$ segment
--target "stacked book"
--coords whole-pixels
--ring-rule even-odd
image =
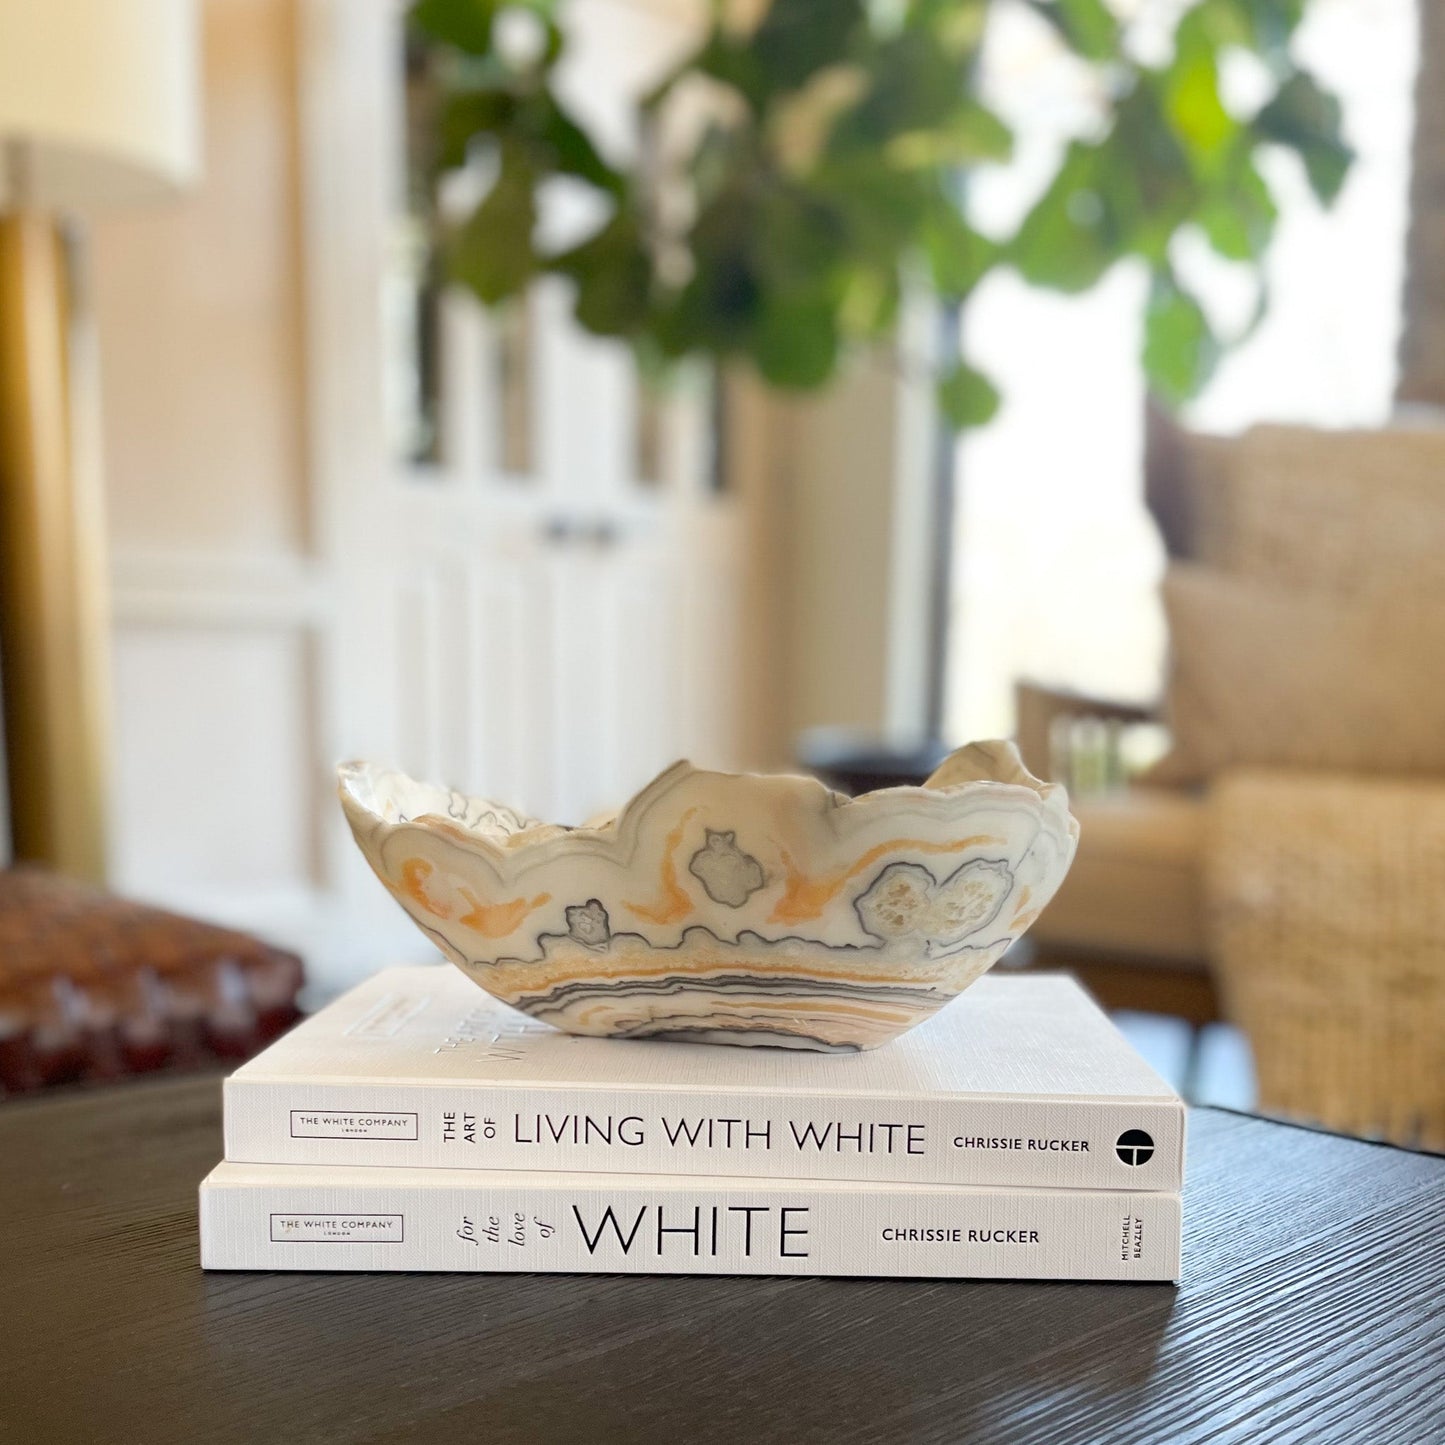
[[[225,1087],[225,1159],[200,1186],[202,1265],[215,1269],[510,1271],[1170,1280],[1179,1278],[1184,1111],[1177,1095],[1150,1069],[1076,983],[1064,976],[989,974],[931,1020],[875,1052],[845,1055],[569,1037],[511,1012],[449,966],[384,970],[239,1068]]]

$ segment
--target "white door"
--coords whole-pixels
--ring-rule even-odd
[[[546,279],[508,313],[492,316],[456,287],[430,298],[431,351],[418,353],[419,299],[406,276],[416,237],[405,213],[403,47],[399,7],[326,1],[311,8],[311,54],[345,58],[317,74],[332,90],[317,98],[314,166],[328,193],[312,242],[313,362],[336,407],[334,431],[321,427],[331,550],[340,598],[333,715],[338,752],[382,757],[413,773],[501,799],[546,818],[575,823],[617,804],[679,755],[722,767],[739,763],[738,613],[743,589],[736,500],[720,489],[713,464],[711,391],[696,377],[682,377],[661,401],[642,389],[628,349],[587,336],[571,322],[566,284]],[[621,98],[650,37],[675,44],[676,30],[613,0],[577,0],[574,83],[595,98]],[[334,855],[346,896],[366,912],[389,903],[340,838]],[[610,33],[619,14],[632,34],[621,74],[611,45],[587,46],[587,34]],[[357,235],[370,235],[369,267],[355,265]],[[373,317],[370,341],[351,335],[357,314]]]
[[[331,775],[338,759],[367,755],[568,821],[616,803],[680,754],[723,765],[740,762],[742,499],[718,492],[711,479],[708,393],[695,384],[659,410],[642,407],[629,354],[577,333],[560,286],[539,286],[521,319],[493,320],[461,294],[443,300],[435,359],[436,457],[416,463],[398,441],[407,298],[397,283],[404,85],[400,6],[395,0],[211,0],[205,5],[208,167],[203,187],[179,203],[96,229],[114,547],[117,717],[114,881],[122,890],[295,943],[325,990],[393,959],[432,952],[366,870],[343,828]],[[668,29],[647,10],[618,0],[574,0],[567,13],[604,44],[580,44],[578,83],[604,105]]]
[[[382,421],[365,442],[384,467],[350,467],[336,487],[336,558],[343,586],[372,615],[365,628],[344,628],[350,675],[365,676],[369,705],[392,720],[388,751],[401,766],[486,790],[567,822],[618,800],[691,743],[685,681],[706,688],[709,673],[692,665],[689,626],[725,640],[736,591],[727,540],[736,530],[731,499],[718,492],[711,465],[709,393],[696,378],[682,378],[661,400],[644,394],[627,348],[589,337],[572,323],[566,283],[546,279],[507,314],[494,318],[457,287],[432,298],[434,344],[418,356],[416,314],[402,274],[412,235],[404,207],[401,25],[396,6],[321,6],[331,31],[369,28],[378,104],[349,121],[330,109],[332,149],[316,163],[357,181],[357,218],[337,240],[351,254],[360,226],[377,232],[377,274],[352,271],[352,296],[333,305],[383,310],[378,362],[363,374],[322,335],[316,364],[349,369],[356,389],[337,445],[355,444],[358,414]],[[623,93],[610,48],[581,49],[571,80],[592,96]],[[570,13],[584,43],[598,12],[620,11],[642,42],[634,10],[613,0],[580,0]],[[715,729],[705,740],[715,762],[729,762],[727,733]],[[331,288],[337,275],[321,245],[314,278]],[[357,719],[366,709],[342,696],[340,714]],[[420,431],[428,434],[423,458],[407,455]]]

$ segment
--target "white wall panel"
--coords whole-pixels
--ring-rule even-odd
[[[314,881],[316,772],[312,758],[307,639],[302,631],[129,627],[120,632],[115,645],[116,757],[113,854],[118,866],[117,887],[145,897],[177,897],[210,889],[281,890]]]
[[[553,610],[551,595],[536,585],[537,557],[494,559],[474,568],[470,576],[471,651],[467,659],[466,682],[471,716],[469,781],[476,790],[541,815],[551,804],[551,761],[556,745],[552,698],[555,691],[550,642]]]
[[[205,175],[194,189],[176,200],[98,218],[92,229],[93,286],[103,385],[103,431],[113,533],[121,545],[240,552],[303,548],[309,527],[306,484],[301,255],[298,241],[294,4],[289,0],[213,0],[203,7]]]
[[[207,0],[210,158],[205,189],[178,204],[98,238],[113,528],[116,679],[116,887],[292,942],[325,989],[432,949],[369,875],[343,829],[329,770],[340,757],[367,756],[568,822],[615,805],[681,753],[713,766],[734,761],[743,712],[741,677],[757,660],[741,643],[743,492],[716,497],[707,488],[709,419],[705,390],[684,388],[664,407],[661,478],[637,478],[636,381],[631,356],[576,330],[564,287],[544,283],[534,294],[528,373],[534,444],[528,475],[500,474],[493,325],[471,304],[452,298],[441,370],[443,447],[437,464],[414,468],[391,459],[384,443],[380,312],[397,122],[400,0]],[[596,58],[606,77],[626,58],[603,24]]]

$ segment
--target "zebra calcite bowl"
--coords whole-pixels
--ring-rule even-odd
[[[775,1046],[830,1051],[874,1048],[927,1018],[986,971],[1050,901],[1072,861],[1078,832],[1062,788],[1032,778],[1009,742],[976,743],[951,755],[922,787],[890,788],[849,800],[810,777],[708,773],[681,761],[657,777],[615,816],[597,825],[567,829],[361,762],[339,768],[340,797],[357,842],[383,884],[442,951],[488,993],[540,1020],[575,1034]]]

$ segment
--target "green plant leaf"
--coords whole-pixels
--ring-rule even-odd
[[[496,135],[508,129],[514,120],[517,107],[516,96],[501,87],[458,91],[448,96],[441,112],[437,162],[441,169],[456,169],[466,164],[471,141],[478,135]]]
[[[981,105],[969,105],[960,108],[953,118],[935,129],[925,129],[899,134],[887,143],[886,156],[889,163],[905,169],[936,169],[980,161],[1007,161],[1012,154],[1014,134],[1002,119]]]
[[[998,412],[1001,399],[996,387],[983,373],[960,360],[941,376],[936,387],[937,402],[943,414],[956,430],[984,425]]]
[[[1266,57],[1279,59],[1286,55],[1290,41],[1303,16],[1306,0],[1235,0],[1248,10],[1253,23],[1253,43]]]
[[[489,55],[492,50],[494,20],[499,7],[497,0],[416,0],[408,14],[408,23],[434,39],[474,55]]]
[[[495,46],[497,17],[506,9],[525,11],[533,16],[541,28],[543,44],[536,61],[537,68],[544,70],[555,64],[563,49],[563,36],[555,16],[556,0],[415,0],[407,14],[408,25],[417,32],[486,63],[479,69],[472,64],[473,80],[480,76],[506,74],[507,66]]]
[[[1214,250],[1227,259],[1245,262],[1258,260],[1265,252],[1272,238],[1278,214],[1273,197],[1247,150],[1240,147],[1227,171],[1225,180],[1210,190],[1201,201],[1197,214],[1199,224]]]
[[[995,0],[913,0],[902,12],[901,23],[906,27],[926,32],[941,52],[955,59],[965,59],[977,55],[986,34],[988,22]]]
[[[1338,194],[1353,158],[1353,151],[1343,138],[1340,100],[1323,90],[1310,75],[1298,71],[1285,82],[1271,101],[1263,107],[1255,119],[1254,128],[1264,139],[1287,146],[1300,156],[1315,195],[1324,204],[1330,204]]]
[[[946,147],[952,147],[951,155],[946,149],[940,159],[941,163],[948,164],[968,160],[1008,161],[1013,155],[1014,135],[1007,123],[995,113],[980,104],[971,104],[962,108],[956,116],[941,128]]]
[[[1070,293],[1082,292],[1095,284],[1119,256],[1118,245],[1109,235],[1104,189],[1109,182],[1099,146],[1076,141],[1070,145],[1052,183],[1025,218],[1007,249],[1007,257],[1029,283]]]
[[[743,238],[755,272],[781,290],[811,289],[846,256],[848,245],[847,229],[838,208],[805,188],[782,183],[761,185],[755,188],[750,223]]]
[[[943,298],[953,301],[961,300],[971,292],[985,273],[997,262],[1001,253],[997,243],[983,236],[970,226],[950,199],[941,195],[929,216],[923,234],[924,249],[934,288]]]
[[[451,239],[447,258],[449,275],[471,289],[484,303],[495,304],[520,293],[536,272],[538,264],[532,241],[536,221],[535,174],[521,145],[503,141],[499,174],[487,196]]]
[[[539,129],[541,141],[550,149],[552,165],[559,173],[584,180],[614,195],[620,195],[625,186],[622,175],[605,161],[589,136],[568,114],[552,95],[544,99]]]
[[[1200,0],[1180,24],[1195,24],[1208,33],[1216,47],[1232,45],[1252,49],[1277,69],[1288,60],[1289,43],[1303,13],[1305,0]]]
[[[1119,49],[1119,28],[1117,19],[1104,0],[1028,0],[1031,8],[1047,20],[1080,55],[1092,60],[1107,60],[1117,56]]]
[[[886,335],[895,324],[902,298],[902,285],[897,270],[856,267],[847,275],[838,309],[839,332],[847,339],[874,338]]]
[[[1113,132],[1106,139],[1104,169],[1109,181],[1107,192],[1116,235],[1124,249],[1148,260],[1154,267],[1165,263],[1174,232],[1190,218],[1209,176],[1217,172],[1217,163],[1196,153],[1178,136],[1166,114],[1167,80],[1145,70],[1133,92],[1119,103]]]
[[[755,113],[765,109],[769,94],[769,82],[758,55],[750,45],[739,43],[727,34],[715,30],[691,64],[698,75],[707,77],[735,90],[744,98]],[[654,105],[687,73],[689,67],[680,67],[676,77],[659,86],[650,99]]]
[[[837,362],[839,339],[834,302],[829,297],[813,294],[771,297],[763,306],[749,343],[749,351],[763,379],[774,386],[791,389],[809,389],[819,386],[832,376]]]
[[[1166,270],[1154,274],[1146,309],[1143,360],[1144,370],[1153,388],[1167,400],[1176,405],[1197,394],[1215,370],[1222,348],[1197,300],[1180,286],[1173,274]]]
[[[674,359],[696,351],[723,359],[743,347],[765,290],[750,267],[741,245],[710,245],[704,249],[693,248],[694,272],[678,293],[663,298],[652,325],[658,343],[664,354]]]
[[[1176,51],[1181,44],[1189,46],[1192,36],[1215,51],[1231,46],[1251,48],[1254,44],[1255,28],[1254,12],[1255,0],[1199,0],[1182,18],[1176,31]]]
[[[596,234],[549,262],[549,269],[571,277],[577,285],[576,318],[584,328],[596,335],[621,337],[633,335],[647,316],[651,283],[651,261],[637,217],[629,210],[620,210]]]
[[[1023,0],[1054,29],[1095,82],[1101,125],[1071,143],[1014,236],[1001,244],[975,232],[949,194],[959,168],[1007,157],[1010,128],[981,102],[975,60],[995,0],[769,0],[752,35],[742,34],[718,0],[708,32],[635,107],[645,137],[635,156],[615,163],[553,84],[553,64],[562,48],[558,0],[416,0],[411,17],[444,47],[426,58],[426,74],[452,98],[419,118],[412,141],[421,170],[465,165],[477,136],[497,150],[501,168],[491,191],[447,244],[452,273],[489,304],[517,295],[540,269],[570,278],[579,325],[659,358],[748,359],[775,386],[816,387],[833,376],[844,348],[886,332],[920,262],[940,296],[963,300],[993,267],[1007,262],[1033,284],[1077,293],[1095,285],[1121,257],[1142,257],[1154,277],[1145,318],[1144,360],[1162,393],[1178,399],[1202,386],[1222,349],[1203,311],[1169,266],[1180,229],[1197,225],[1217,253],[1245,266],[1257,280],[1278,216],[1257,161],[1261,147],[1283,145],[1299,153],[1317,195],[1334,197],[1352,157],[1341,135],[1339,103],[1296,63],[1288,46],[1307,0],[1191,0],[1176,27],[1170,60],[1145,64],[1126,42],[1115,0]],[[610,197],[609,221],[562,255],[539,255],[535,236],[538,187],[563,175]],[[700,76],[730,89],[743,104],[721,108],[675,165],[645,139],[663,97]],[[1261,57],[1275,80],[1275,95],[1253,118],[1233,114],[1219,91],[1222,55],[1237,47]],[[942,378],[939,406],[960,425],[984,421],[998,403],[990,382],[964,364]],[[498,51],[496,18],[508,3],[527,9],[547,27],[544,54],[522,61]],[[679,175],[690,194],[686,212],[662,202]],[[693,216],[680,236],[670,230],[680,212]]]
[[[1175,54],[1165,73],[1163,85],[1163,109],[1173,130],[1191,157],[1196,172],[1207,173],[1217,166],[1238,131],[1238,124],[1225,108],[1221,97],[1215,44],[1197,23],[1198,10],[1188,15],[1177,31]]]
[[[762,20],[746,44],[769,94],[781,94],[799,88],[820,71],[847,58],[857,30],[866,25],[866,12],[863,0],[770,0]]]
[[[895,167],[879,150],[864,150],[826,161],[810,179],[810,189],[815,198],[826,206],[839,231],[833,252],[869,265],[896,267],[903,255],[917,246],[919,230],[928,212],[937,183],[933,173]]]
[[[994,117],[969,96],[965,62],[940,48],[929,33],[907,29],[896,36],[878,44],[867,69],[870,84],[856,105],[840,117],[833,130],[834,150],[883,147],[898,137],[924,132],[946,137],[957,127],[963,129],[974,121],[974,140],[984,140],[984,129]]]

